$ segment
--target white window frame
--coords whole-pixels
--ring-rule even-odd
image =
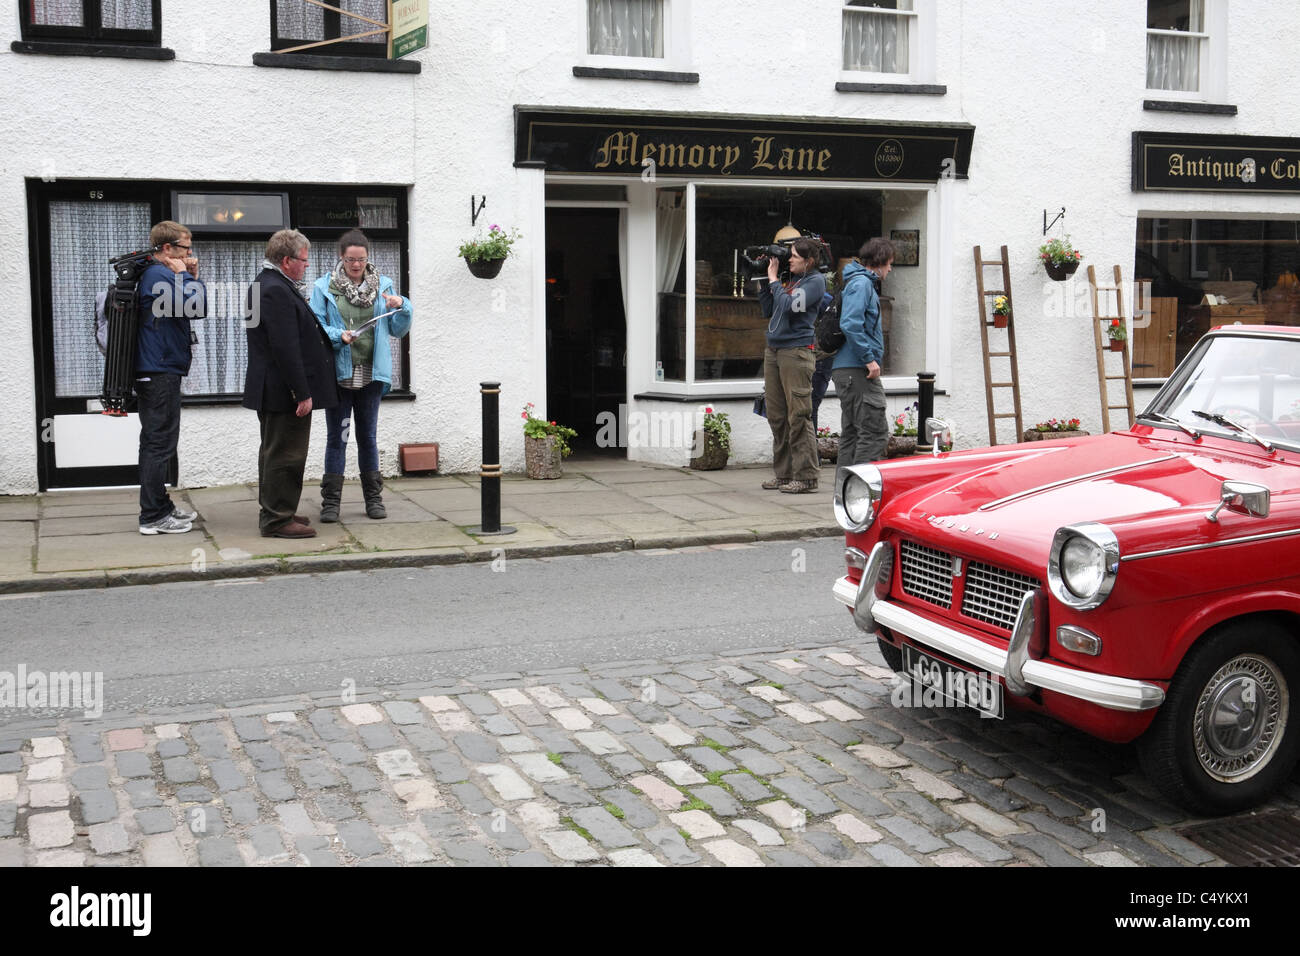
[[[1199,42],[1199,67],[1200,89],[1195,91],[1183,91],[1146,87],[1145,66],[1146,45],[1144,41],[1143,85],[1147,98],[1171,101],[1190,102],[1222,103],[1228,100],[1228,0],[1203,0],[1203,23],[1201,32],[1146,29],[1145,36],[1161,35],[1197,38]]]
[[[908,57],[909,71],[905,73],[848,70],[843,67],[843,26],[845,17],[860,14],[849,11],[870,11],[870,8],[853,7],[847,2],[841,3],[841,14],[837,24],[837,49],[841,51],[841,65],[838,78],[841,82],[932,83],[936,77],[936,58],[937,6],[936,0],[914,0],[912,11],[877,9],[876,14],[892,14],[909,18],[908,41]]]
[[[586,67],[611,69],[636,69],[666,71],[683,71],[691,69],[690,33],[689,29],[691,0],[663,0],[663,57],[644,57],[588,54],[588,5],[591,0],[583,0],[580,10],[581,24],[577,32],[579,43],[579,64]]]

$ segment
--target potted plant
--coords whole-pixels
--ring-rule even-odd
[[[839,439],[838,433],[833,433],[829,427],[821,426],[816,431],[819,456],[821,460],[834,462],[838,459]]]
[[[916,452],[917,442],[917,436],[916,417],[919,403],[915,402],[894,418],[892,433],[888,438],[887,449],[887,456],[891,458],[911,455]]]
[[[1008,296],[1003,294],[995,296],[993,303],[993,309],[994,319],[993,324],[995,328],[1006,328],[1008,323],[1011,312],[1009,300]]]
[[[505,260],[510,254],[511,246],[520,238],[520,234],[513,229],[509,234],[502,230],[499,225],[492,224],[486,237],[478,236],[464,242],[460,245],[458,254],[465,259],[471,273],[478,278],[493,278],[498,275]]]
[[[566,426],[562,426],[553,421],[538,418],[533,415],[534,403],[527,403],[523,409],[526,468],[528,477],[536,479],[556,479],[562,476],[561,460],[573,453],[568,441],[576,437],[576,431]]]
[[[1080,419],[1076,418],[1061,419],[1053,418],[1047,421],[1037,423],[1024,433],[1023,441],[1036,441],[1063,438],[1083,437],[1090,433],[1080,429]]]
[[[731,427],[726,413],[715,412],[712,407],[705,407],[702,430],[695,433],[695,448],[701,449],[700,456],[690,459],[690,468],[697,470],[718,470],[724,468],[729,456]]]
[[[1109,339],[1109,343],[1111,351],[1123,351],[1124,345],[1127,338],[1127,331],[1125,326],[1119,318],[1112,318],[1106,330],[1106,333]]]
[[[1039,256],[1050,278],[1055,281],[1063,281],[1076,271],[1082,258],[1082,254],[1074,249],[1068,235],[1062,238],[1055,238],[1040,247]]]

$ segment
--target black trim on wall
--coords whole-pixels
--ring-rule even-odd
[[[674,83],[699,84],[699,73],[647,69],[601,68],[574,66],[572,74],[576,77],[657,81]]]
[[[35,54],[71,56],[107,57],[159,61],[175,60],[175,53],[173,49],[156,46],[135,45],[118,43],[92,42],[81,43],[62,41],[12,41],[11,51],[22,54]]]
[[[1143,110],[1214,115],[1237,115],[1238,111],[1237,106],[1229,104],[1215,104],[1178,101],[1143,100]]]
[[[947,95],[947,85],[928,84],[870,83],[848,82],[837,82],[835,88],[837,92],[856,93],[883,93],[906,94],[935,95]]]
[[[254,66],[292,69],[388,73],[401,74],[420,74],[422,64],[417,60],[404,60],[373,59],[360,56],[330,56],[299,53],[258,52],[253,54]],[[321,49],[333,49],[333,47],[325,47]]]

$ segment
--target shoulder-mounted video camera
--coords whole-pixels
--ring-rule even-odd
[[[743,249],[740,258],[746,272],[751,275],[767,272],[770,259],[776,259],[778,263],[778,272],[783,280],[788,278],[791,251],[794,244],[802,239],[810,240],[817,246],[816,261],[817,271],[828,272],[834,267],[829,246],[819,235],[809,233],[801,236],[766,244],[748,246]]]

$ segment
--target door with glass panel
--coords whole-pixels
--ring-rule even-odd
[[[36,437],[38,444],[38,476],[41,489],[137,484],[139,422],[132,403],[125,418],[102,415],[99,400],[103,384],[104,360],[95,341],[95,298],[114,278],[108,259],[147,247],[151,224],[159,218],[156,203],[100,184],[86,183],[29,196],[33,222],[32,244],[33,322],[36,347]]]

